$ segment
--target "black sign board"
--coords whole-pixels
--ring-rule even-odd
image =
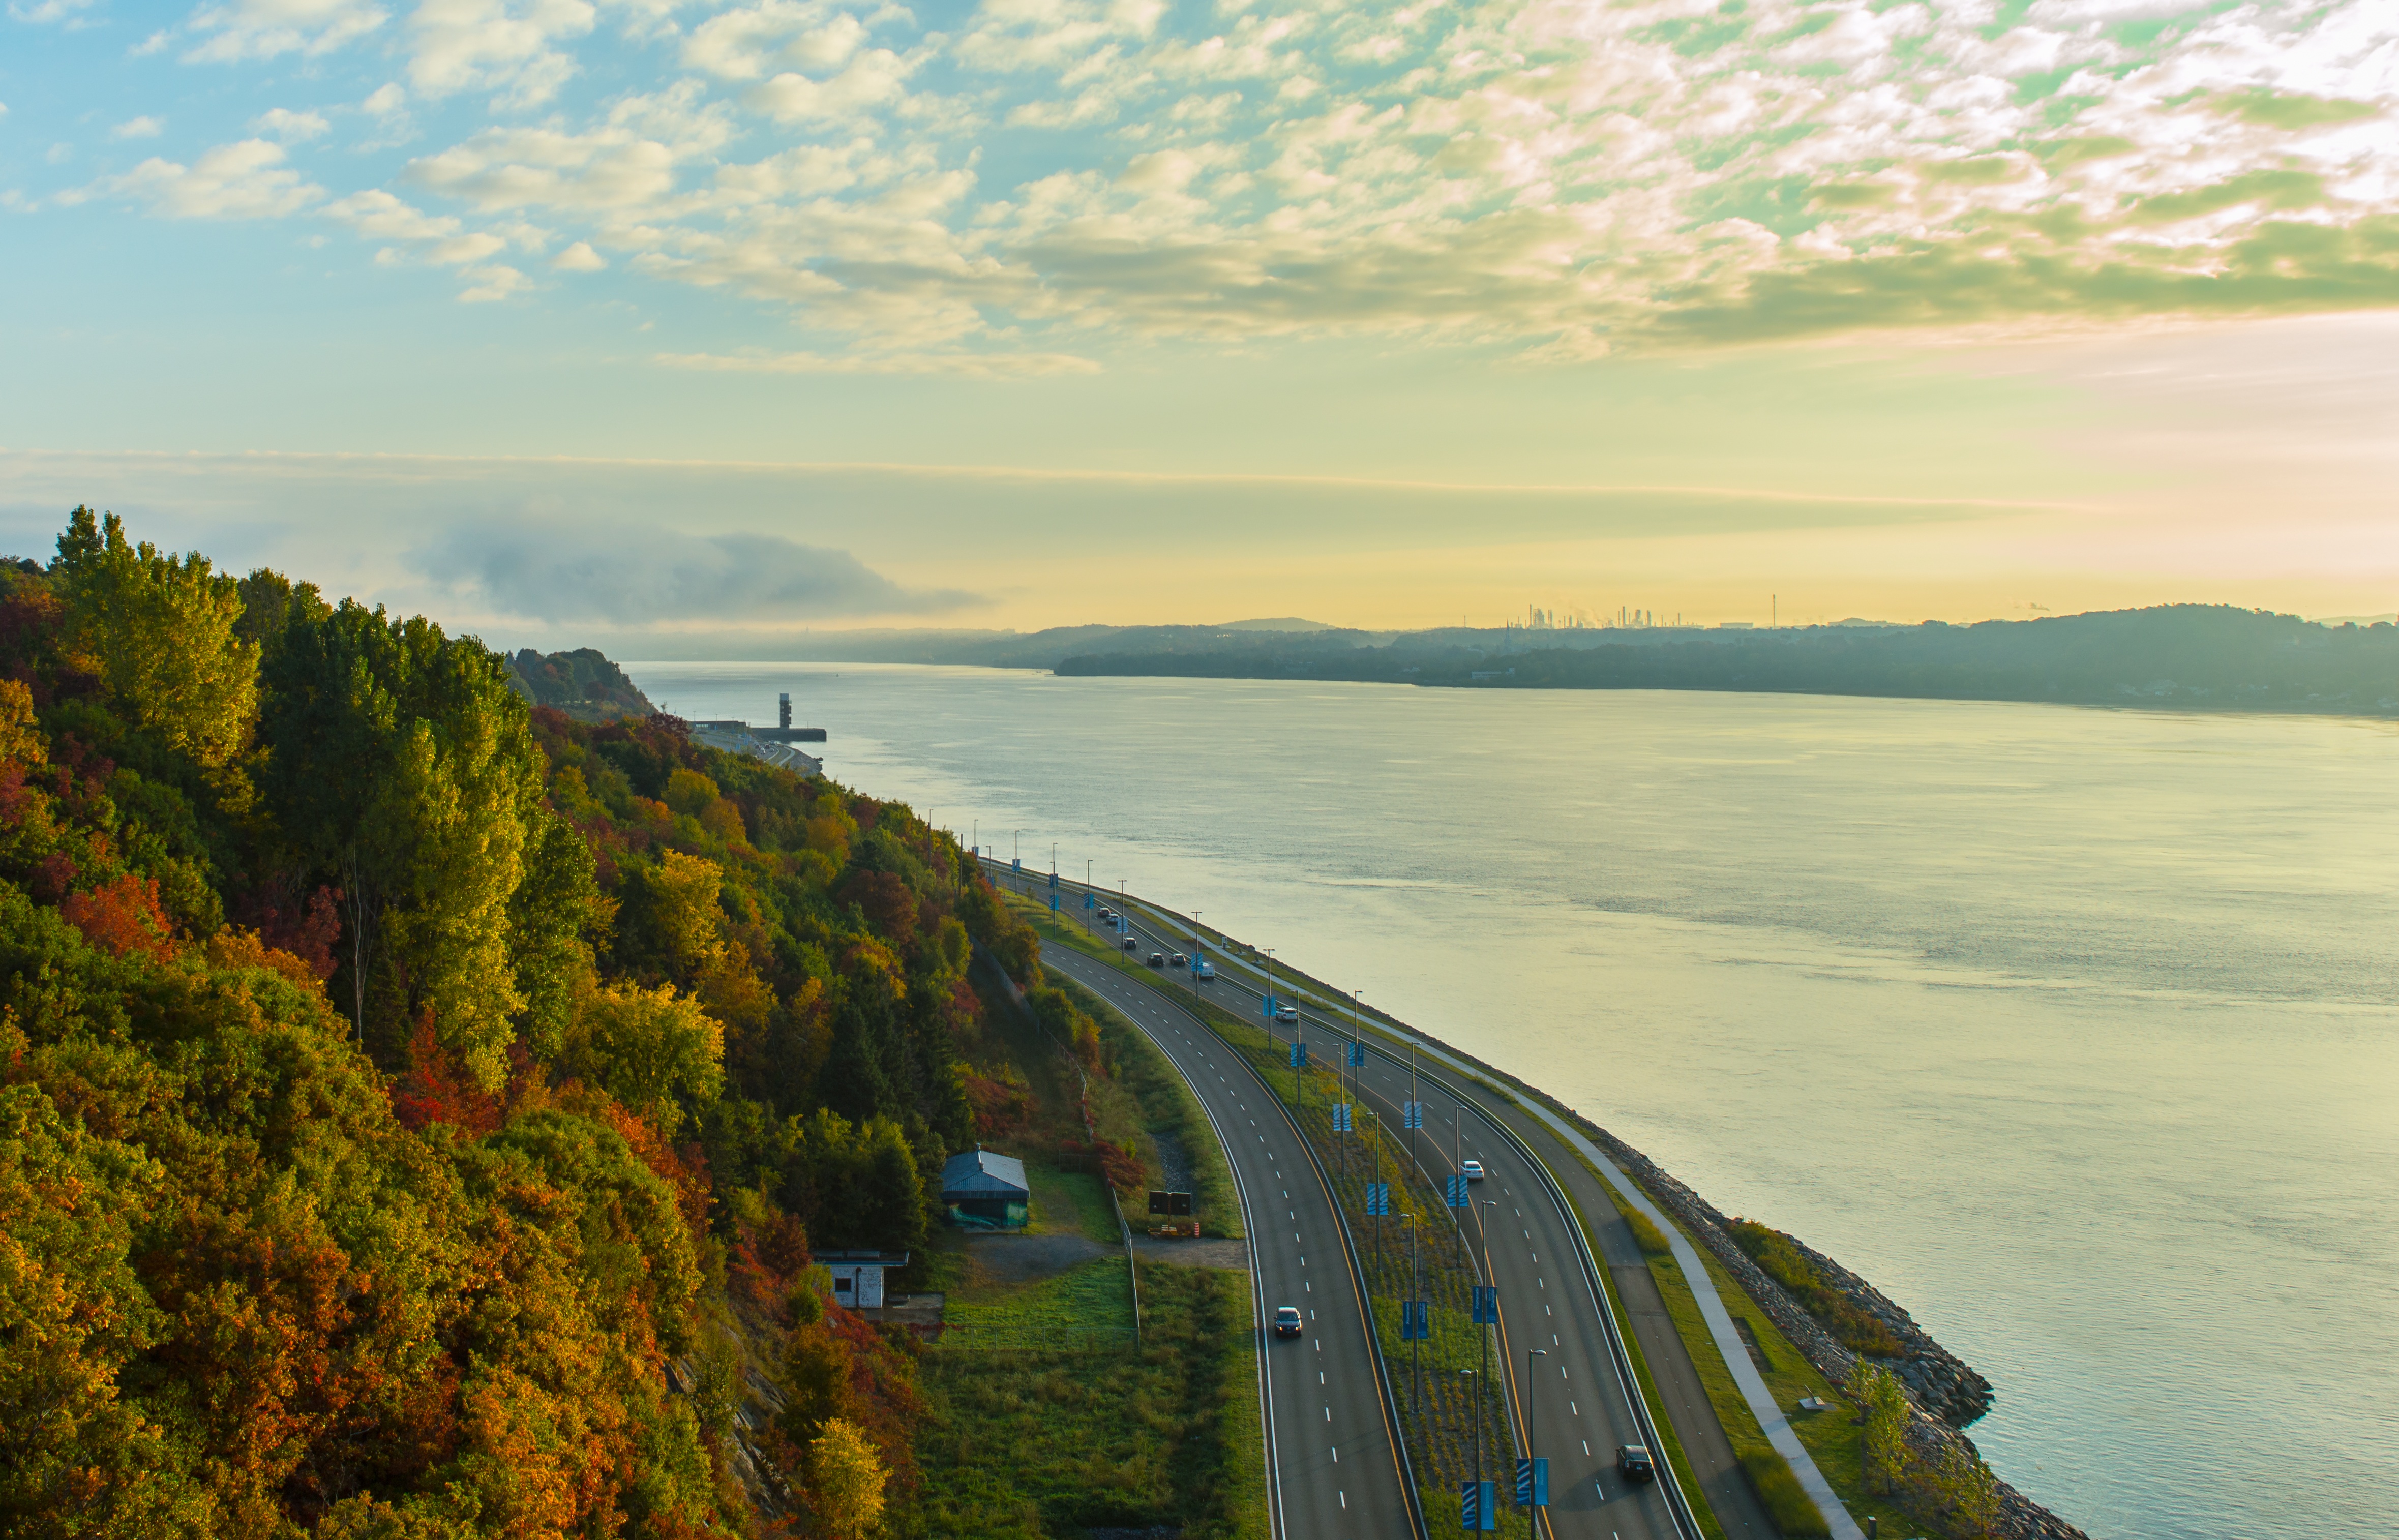
[[[1186,1192],[1161,1192],[1153,1190],[1148,1192],[1148,1212],[1153,1215],[1189,1216],[1193,1211],[1192,1195]]]

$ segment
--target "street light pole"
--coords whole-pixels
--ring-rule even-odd
[[[1272,966],[1275,948],[1265,949],[1267,959],[1267,1032],[1270,1048],[1274,1040],[1273,1031],[1275,1017]]]
[[[1524,1408],[1525,1433],[1525,1459],[1529,1463],[1535,1459],[1533,1418],[1534,1399],[1532,1385],[1534,1358],[1548,1356],[1548,1350],[1530,1347],[1527,1351],[1527,1374],[1524,1398]]]
[[[1484,1479],[1484,1466],[1482,1442],[1482,1425],[1480,1386],[1476,1382],[1476,1371],[1461,1369],[1460,1373],[1469,1383],[1469,1391],[1472,1402],[1471,1418],[1474,1428],[1474,1479],[1477,1484],[1478,1506],[1481,1494],[1481,1484]],[[1487,1358],[1484,1365],[1487,1371]]]
[[[1197,989],[1200,964],[1201,959],[1200,916],[1201,912],[1195,910],[1192,913],[1192,935],[1190,939],[1194,950],[1186,960],[1186,979],[1196,1006],[1198,1001]]]

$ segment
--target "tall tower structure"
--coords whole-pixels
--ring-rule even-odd
[[[779,727],[787,730],[793,726],[791,695],[787,692],[779,694]]]

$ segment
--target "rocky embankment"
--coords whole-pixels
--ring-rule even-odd
[[[1973,1452],[1973,1444],[1959,1429],[1990,1409],[1995,1394],[1988,1381],[1937,1343],[1904,1309],[1833,1259],[1794,1239],[1794,1245],[1826,1281],[1860,1308],[1880,1319],[1905,1349],[1903,1358],[1874,1359],[1904,1384],[1915,1410],[1909,1431],[1910,1441],[1928,1456],[1952,1441]],[[1727,1216],[1649,1158],[1581,1115],[1561,1109],[1715,1257],[1792,1343],[1837,1386],[1845,1383],[1858,1356],[1835,1340],[1796,1301],[1730,1239]],[[2001,1480],[1999,1484],[2001,1510],[1996,1533],[2012,1540],[2089,1540],[2083,1533]]]

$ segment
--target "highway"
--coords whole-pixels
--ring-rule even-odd
[[[1710,1507],[1731,1537],[1764,1540],[1778,1533],[1742,1472],[1645,1260],[1601,1184],[1549,1130],[1508,1098],[1441,1068],[1421,1072],[1417,1099],[1428,1103],[1416,1154],[1437,1187],[1462,1159],[1481,1159],[1488,1175],[1476,1193],[1494,1277],[1501,1289],[1502,1338],[1508,1343],[1510,1424],[1521,1441],[1528,1390],[1537,1451],[1553,1461],[1549,1533],[1571,1536],[1651,1534],[1670,1540],[1678,1533],[1663,1493],[1654,1487],[1625,1493],[1612,1467],[1617,1443],[1643,1441],[1609,1347],[1604,1304],[1573,1248],[1572,1218],[1561,1210],[1527,1157],[1526,1146],[1589,1220],[1596,1264],[1607,1267],[1630,1317],[1618,1324],[1638,1342],[1660,1399],[1649,1413],[1670,1418],[1701,1489],[1683,1495]],[[1360,1083],[1361,1101],[1395,1131],[1403,1126],[1398,1104],[1409,1099],[1407,1058],[1369,1033],[1370,1059]],[[1140,955],[1190,949],[1179,920],[1127,904]],[[1256,1010],[1255,965],[1217,952],[1233,975],[1207,987],[1239,1014]],[[1334,1039],[1348,1041],[1349,1024],[1310,1008],[1302,1015],[1323,1063]],[[1525,1348],[1547,1346],[1550,1356],[1526,1360]],[[1469,1229],[1478,1257],[1485,1237]],[[1300,993],[1285,984],[1277,992],[1288,1001]],[[1532,1320],[1525,1297],[1543,1313]],[[1524,1146],[1500,1135],[1502,1123]]]
[[[1251,1277],[1265,1371],[1261,1377],[1271,1533],[1280,1540],[1351,1536],[1385,1540],[1423,1534],[1395,1423],[1371,1341],[1364,1302],[1349,1264],[1346,1233],[1326,1185],[1279,1101],[1213,1032],[1158,991],[1068,947],[1045,942],[1043,960],[1114,1006],[1159,1045],[1192,1086],[1228,1154],[1251,1253]],[[1275,1307],[1298,1306],[1307,1321],[1297,1340],[1275,1339],[1266,1326]]]
[[[1537,1157],[1588,1219],[1595,1263],[1608,1268],[1628,1317],[1617,1325],[1637,1342],[1660,1397],[1649,1414],[1669,1417],[1700,1486],[1683,1497],[1708,1506],[1734,1540],[1767,1540],[1778,1533],[1742,1470],[1645,1261],[1602,1184],[1548,1129],[1510,1099],[1427,1061],[1417,1081],[1427,1112],[1416,1152],[1437,1188],[1462,1159],[1481,1159],[1488,1175],[1476,1193],[1494,1278],[1500,1288],[1510,1425],[1521,1441],[1528,1402],[1538,1452],[1552,1459],[1552,1508],[1544,1531],[1552,1535],[1674,1540],[1682,1534],[1659,1487],[1627,1490],[1613,1470],[1616,1445],[1641,1440],[1627,1388],[1610,1350],[1606,1309],[1573,1243],[1572,1225],[1532,1165]],[[1389,1047],[1390,1023],[1379,1023],[1359,1087],[1362,1103],[1398,1133],[1408,1084],[1407,1056]],[[1187,922],[1093,888],[1099,902],[1125,911],[1136,946],[1130,957],[1191,950]],[[1211,947],[1223,974],[1206,988],[1221,1007],[1247,1016],[1257,1010],[1257,965]],[[1331,1061],[1330,1045],[1349,1038],[1348,1023],[1320,1014],[1311,1004],[1303,1014],[1321,1065]],[[1170,998],[1078,953],[1073,956],[1118,989]],[[1283,999],[1307,999],[1308,993],[1278,981]],[[1511,1472],[1494,1467],[1505,1503]],[[1480,1259],[1485,1238],[1469,1227],[1471,1246]],[[1531,1347],[1547,1347],[1547,1358],[1525,1358]],[[1099,938],[1117,945],[1122,933],[1102,931]],[[1137,1003],[1138,993],[1109,996]],[[1083,919],[1079,906],[1061,918]],[[1503,1137],[1502,1124],[1524,1146]]]

